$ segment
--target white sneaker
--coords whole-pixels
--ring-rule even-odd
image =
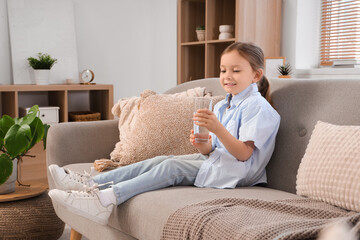
[[[69,190],[82,190],[86,187],[91,187],[89,182],[92,178],[89,173],[86,172],[83,174],[72,171],[71,170],[59,167],[58,165],[53,164],[48,167],[57,189],[64,190],[64,191]]]
[[[65,191],[54,189],[49,191],[49,195],[53,202],[63,206],[70,211],[76,214],[89,219],[98,223],[102,225],[106,225],[115,205],[111,204],[105,207],[102,205],[98,196],[99,189],[89,188],[85,191]]]

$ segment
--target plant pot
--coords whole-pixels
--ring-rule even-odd
[[[196,30],[197,37],[198,41],[204,41],[205,39],[205,30]]]
[[[8,179],[4,184],[0,185],[0,195],[2,194],[6,194],[11,193],[15,191],[15,186],[17,179],[17,159],[14,159],[13,162],[13,170],[11,175]]]
[[[289,75],[279,75],[278,78],[291,78],[291,76]]]
[[[50,70],[48,69],[36,69],[38,70],[34,70],[34,75],[35,83],[38,85],[48,85],[49,83],[50,74]]]

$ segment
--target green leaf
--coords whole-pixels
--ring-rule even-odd
[[[47,136],[48,130],[50,127],[50,125],[46,124],[44,126],[44,130],[43,143],[44,151],[46,148]]]
[[[38,105],[33,105],[35,106],[31,107],[27,115],[22,118],[21,120],[20,118],[20,123],[18,124],[22,125],[26,124],[29,125],[33,122],[35,118],[36,118],[39,111],[39,109]]]
[[[11,117],[7,115],[3,115],[3,116],[0,120],[0,139],[4,139],[5,136],[7,132],[10,128],[11,126],[15,124],[15,122]]]
[[[0,156],[0,185],[6,182],[6,181],[10,176],[12,174],[13,166],[13,162],[8,155],[4,154],[3,154],[1,155]]]
[[[30,125],[31,133],[31,142],[27,149],[27,150],[31,149],[34,145],[42,139],[44,135],[44,126],[40,118],[36,117],[35,118]]]
[[[44,53],[38,53],[38,58],[29,57],[27,60],[28,60],[30,66],[34,69],[51,69],[53,65],[57,62],[57,59],[53,58],[48,54]]]
[[[5,147],[12,158],[17,157],[23,152],[27,149],[31,141],[31,130],[29,125],[23,125],[15,124],[10,128],[5,137]]]

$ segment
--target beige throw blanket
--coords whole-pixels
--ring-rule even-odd
[[[163,229],[162,240],[189,239],[247,239],[252,240],[259,239],[316,239],[320,231],[325,227],[337,221],[347,221],[352,227],[352,231],[360,233],[360,213],[347,211],[322,202],[310,199],[293,199],[274,201],[268,201],[253,199],[223,198],[187,206],[178,210],[170,216]]]

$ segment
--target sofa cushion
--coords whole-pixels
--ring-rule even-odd
[[[132,236],[138,239],[160,239],[163,227],[169,216],[178,209],[194,203],[198,203],[219,198],[234,197],[267,200],[300,199],[303,197],[294,194],[269,188],[257,187],[250,187],[231,189],[198,188],[192,186],[178,187],[170,187],[163,189],[140,194],[119,205],[110,217],[109,223],[110,227],[117,229],[124,233]],[[90,171],[93,164],[89,163],[83,164],[74,164],[63,166],[77,172]],[[70,213],[67,213],[74,216],[67,216],[71,219],[77,216]],[[95,170],[92,175],[99,174]]]
[[[112,114],[119,118],[118,125],[120,134],[119,139],[124,141],[128,138],[132,128],[135,126],[141,101],[141,97],[132,97],[128,98],[123,98],[119,99],[117,103],[112,107]],[[176,96],[183,97],[189,96],[187,97],[197,97],[210,96],[210,94],[206,92],[206,87],[196,87],[194,88],[188,89],[181,92],[175,93],[172,95]]]
[[[297,176],[297,194],[324,201],[331,204],[347,209],[347,210],[360,211],[360,153],[359,149],[360,143],[360,126],[345,126],[335,125],[318,121],[312,134],[310,140],[300,164]]]
[[[110,154],[111,160],[119,162],[120,165],[126,165],[161,155],[179,155],[196,153],[197,149],[193,147],[189,141],[189,136],[192,125],[193,104],[194,98],[192,97],[180,95],[157,94],[151,91],[146,91],[141,94],[140,107],[137,112],[136,123],[125,136],[120,132],[120,141],[116,145],[114,151]],[[224,98],[223,96],[213,97],[214,104]]]

